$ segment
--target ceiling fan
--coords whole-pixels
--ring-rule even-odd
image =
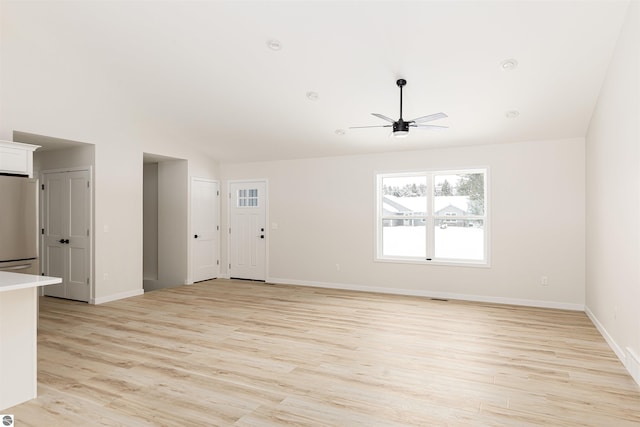
[[[383,127],[392,127],[394,137],[406,137],[409,132],[409,128],[414,127],[412,128],[430,129],[435,130],[448,128],[448,126],[428,125],[423,123],[425,123],[448,117],[445,113],[442,112],[420,117],[409,121],[405,121],[402,116],[403,103],[402,102],[402,90],[407,82],[405,79],[398,79],[396,83],[400,90],[400,117],[397,121],[378,113],[371,113],[371,114],[392,124],[373,126],[360,126],[350,127],[350,129]]]

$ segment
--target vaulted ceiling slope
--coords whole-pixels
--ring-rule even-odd
[[[86,141],[101,133],[126,139],[147,138],[196,146],[224,162],[310,157],[576,137],[585,135],[629,1],[441,1],[274,2],[270,1],[51,1],[3,1],[1,38],[2,120],[16,130]],[[389,129],[348,129],[352,126],[385,124],[369,113],[376,112],[395,119],[399,117],[397,78],[408,80],[404,93],[404,119],[444,111],[449,117],[437,122],[450,128],[440,132],[413,129],[406,139],[389,138]],[[505,59],[516,59],[517,68],[505,71],[501,64]],[[279,42],[279,51],[268,46],[271,39]],[[519,112],[518,117],[508,118],[510,110]],[[317,99],[309,99],[308,92],[317,93]]]

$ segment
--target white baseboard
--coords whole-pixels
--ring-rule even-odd
[[[628,347],[624,351],[608,332],[602,323],[597,318],[593,312],[587,307],[585,307],[585,312],[589,318],[596,327],[607,343],[625,367],[636,383],[640,386],[640,358],[632,349]]]
[[[640,358],[631,348],[627,347],[626,350],[626,356],[627,354],[625,366],[637,384],[640,385]]]
[[[619,359],[625,364],[626,355],[622,348],[618,345],[605,328],[602,324],[588,307],[585,307],[585,312],[589,318],[595,326]]]
[[[137,296],[144,294],[144,289],[139,289],[135,290],[106,296],[97,298],[94,298],[89,301],[90,304],[94,304],[96,305],[105,303],[126,298]]]
[[[579,304],[567,303],[548,301],[496,297],[431,291],[425,290],[418,290],[391,288],[383,288],[359,285],[297,280],[278,278],[268,278],[267,283],[305,286],[358,291],[422,297],[459,300],[492,303],[547,308],[562,309],[576,311],[584,311],[584,304]]]

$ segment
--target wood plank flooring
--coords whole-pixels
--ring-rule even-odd
[[[640,391],[584,313],[354,292],[225,280],[214,281],[150,292],[137,297],[96,306],[45,297],[40,302],[39,349],[39,398],[2,412],[15,414],[16,426],[478,426],[640,426]]]

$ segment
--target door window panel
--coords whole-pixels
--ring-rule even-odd
[[[259,201],[258,193],[258,189],[239,189],[237,197],[237,207],[259,207],[258,199]]]

